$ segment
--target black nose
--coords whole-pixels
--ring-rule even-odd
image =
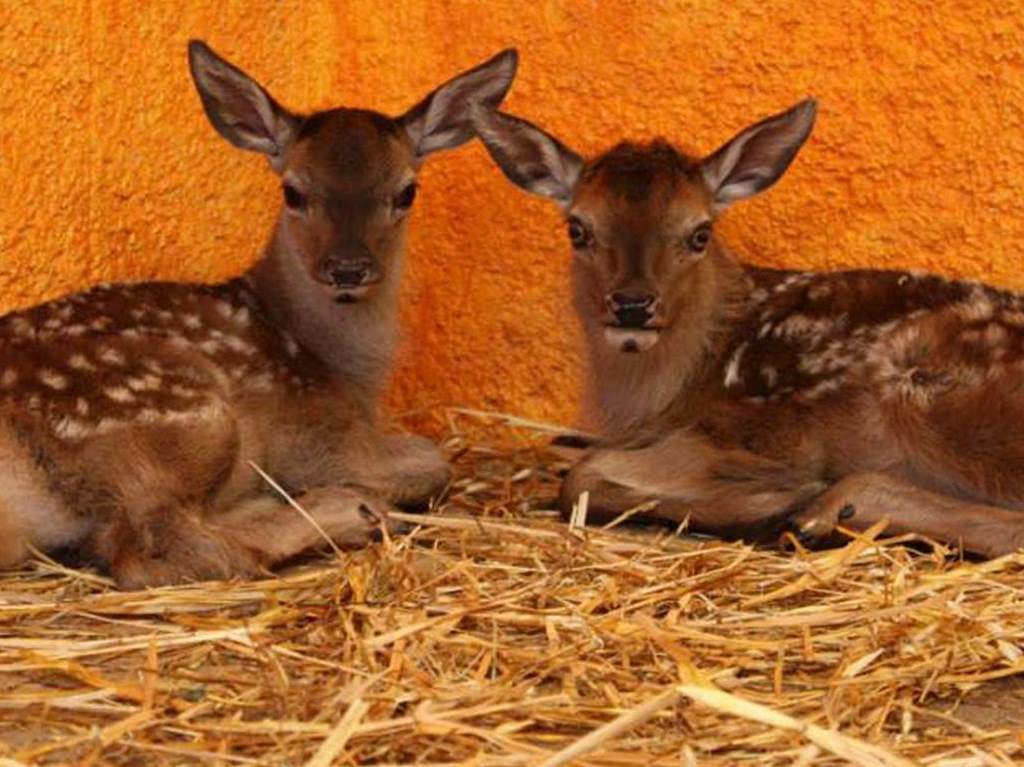
[[[652,318],[656,297],[652,294],[628,294],[614,291],[608,298],[609,305],[619,325],[623,327],[638,328],[642,327]]]
[[[361,286],[366,282],[370,274],[370,269],[368,265],[347,265],[331,268],[330,275],[331,280],[336,287],[343,288],[352,288]]]

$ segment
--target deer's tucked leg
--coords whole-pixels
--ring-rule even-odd
[[[121,587],[138,587],[197,580],[255,576],[276,563],[326,542],[310,521],[276,497],[261,492],[259,480],[245,461],[259,451],[244,427],[225,409],[209,409],[191,418],[127,428],[95,439],[80,454],[73,476],[60,476],[60,482],[72,492],[71,503],[100,519],[91,537],[91,553],[107,565]],[[387,507],[369,492],[338,487],[328,478],[320,478],[304,496],[303,505],[338,546],[357,547],[369,542],[381,521],[387,519]]]
[[[595,451],[574,466],[563,483],[560,501],[563,513],[568,513],[582,492],[589,492],[588,519],[606,520],[647,502],[656,502],[656,507],[637,517],[680,523],[687,519],[694,530],[735,537],[756,538],[781,521],[788,512],[821,492],[826,486],[815,479],[810,467],[797,469],[743,450],[717,448],[705,437],[693,431],[672,432],[650,446],[632,449],[611,449]]]
[[[883,519],[889,519],[888,532],[894,534],[915,533],[962,547],[966,551],[991,558],[1016,551],[1024,544],[1024,512],[966,501],[918,487],[904,479],[887,473],[860,473],[845,476],[790,519],[791,528],[807,543],[818,543],[831,539],[839,526],[861,532]]]
[[[360,489],[332,486],[314,489],[301,495],[297,501],[316,525],[295,509],[270,498],[253,500],[216,517],[217,528],[237,544],[254,553],[261,566],[272,566],[309,550],[330,547],[324,535],[341,549],[358,549],[379,538],[383,529],[396,533],[401,527],[389,517],[391,505]]]
[[[451,467],[437,446],[427,439],[415,436],[373,433],[359,436],[339,457],[349,482],[370,489],[392,503],[404,507],[425,508],[431,500],[440,496],[450,480],[452,472]]]
[[[298,500],[316,525],[298,511],[272,497],[260,497],[241,502],[234,508],[211,515],[197,508],[169,509],[147,515],[145,522],[132,524],[127,516],[106,531],[99,544],[100,553],[109,564],[111,573],[121,588],[136,588],[202,580],[257,576],[271,567],[311,549],[327,549],[329,545],[324,536],[343,549],[361,548],[379,537],[382,527],[395,528],[388,516],[389,506],[366,492],[340,487],[327,487],[308,492]]]

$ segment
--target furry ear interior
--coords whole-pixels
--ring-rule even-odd
[[[218,55],[202,41],[192,39],[188,46],[190,70],[207,117],[220,135],[239,148],[260,152],[269,156],[272,163],[280,159],[296,132],[299,118],[280,106],[259,83]]]
[[[518,64],[518,55],[516,49],[507,49],[474,68],[459,75],[437,88],[400,118],[414,144],[418,156],[424,156],[437,151],[458,147],[473,138],[475,133],[471,117],[472,104],[478,103],[497,108],[511,87]]]
[[[549,198],[564,207],[568,206],[584,164],[581,157],[545,131],[523,119],[480,105],[474,111],[474,124],[481,140],[496,163],[510,181],[531,193]]]
[[[748,198],[770,187],[783,175],[810,134],[814,124],[817,106],[813,99],[806,99],[785,112],[770,117],[747,128],[701,162],[702,175],[717,204],[722,207],[736,200]]]

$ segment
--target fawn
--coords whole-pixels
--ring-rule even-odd
[[[591,515],[606,519],[655,501],[645,516],[724,536],[759,538],[791,529],[807,543],[825,543],[841,527],[859,531],[887,518],[892,531],[927,535],[987,557],[1015,551],[1024,543],[1024,443],[1016,429],[1024,423],[1024,297],[977,284],[896,271],[796,272],[759,268],[738,262],[714,233],[714,222],[727,206],[771,187],[786,170],[812,130],[817,108],[811,99],[746,128],[708,157],[692,158],[661,139],[647,144],[623,143],[588,161],[534,125],[484,104],[473,109],[479,135],[506,176],[524,190],[555,200],[565,215],[571,245],[574,298],[590,357],[590,406],[604,437],[568,471],[560,497],[564,512],[587,490]]]
[[[106,286],[0,317],[0,568],[24,562],[30,548],[65,549],[106,566],[121,588],[221,577],[249,576],[323,542],[319,530],[269,492],[249,464],[257,463],[295,494],[325,534],[340,546],[359,547],[379,533],[390,504],[423,504],[445,488],[451,470],[437,448],[424,438],[384,434],[376,424],[375,400],[393,356],[404,233],[416,190],[415,175],[425,156],[472,139],[471,102],[498,106],[514,78],[518,55],[510,49],[447,82],[399,117],[344,107],[301,116],[282,107],[259,84],[197,40],[189,44],[189,66],[207,116],[218,132],[235,146],[264,154],[282,181],[283,205],[261,259],[243,276],[218,285],[155,283]]]

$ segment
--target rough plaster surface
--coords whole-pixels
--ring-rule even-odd
[[[0,310],[25,305],[103,280],[170,278],[210,280],[238,273],[257,255],[277,204],[278,186],[259,158],[230,148],[206,123],[187,76],[185,41],[199,35],[265,83],[287,105],[301,110],[341,103],[399,112],[445,78],[508,45],[518,45],[524,58],[507,107],[543,124],[583,153],[597,152],[624,136],[664,135],[686,147],[707,152],[747,123],[813,93],[822,103],[817,131],[785,180],[763,197],[730,210],[721,228],[736,251],[759,263],[807,268],[862,266],[917,267],[1023,289],[1021,188],[1024,181],[1024,16],[1005,0],[894,0],[710,1],[524,2],[342,0],[123,2],[115,0],[2,0],[0,15]],[[391,398],[400,411],[446,402],[508,410],[546,419],[572,419],[581,367],[566,280],[569,255],[555,209],[510,187],[476,145],[434,158],[424,172],[410,243],[404,354]]]

